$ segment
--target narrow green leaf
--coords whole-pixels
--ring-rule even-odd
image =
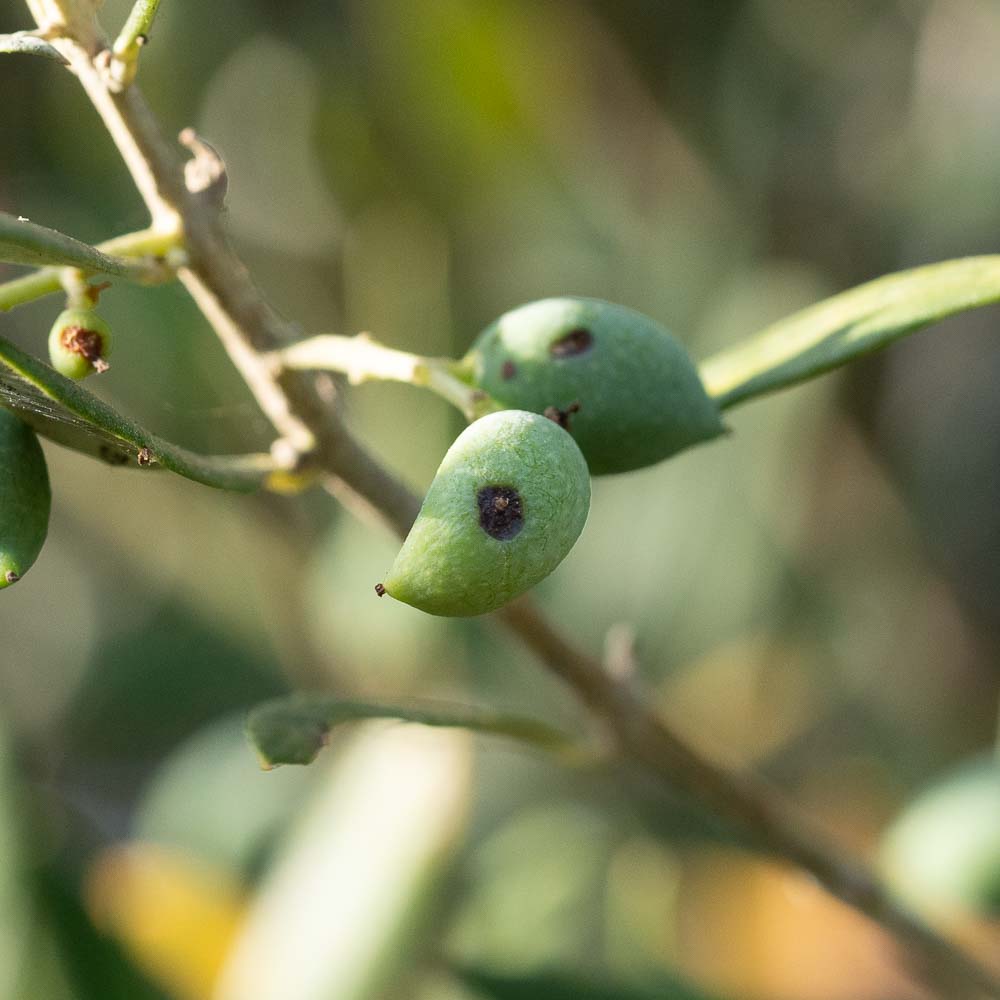
[[[957,259],[884,276],[823,301],[770,326],[756,336],[701,363],[700,372],[708,393],[724,408],[799,383],[883,347],[909,333],[957,313],[1000,302],[1000,255]]]
[[[26,54],[40,56],[65,64],[65,58],[52,46],[32,32],[28,31],[21,31],[8,34],[0,34],[0,54]]]
[[[273,460],[266,454],[231,456],[206,456],[194,453],[164,440],[119,413],[79,384],[67,379],[0,336],[0,404],[16,413],[39,433],[63,445],[115,464],[130,464],[152,468],[158,466],[205,485],[239,491],[249,491],[264,485],[274,470]]]
[[[265,767],[311,763],[326,744],[331,729],[343,723],[367,719],[395,719],[429,726],[461,728],[503,736],[549,750],[569,749],[571,741],[567,735],[539,721],[470,706],[431,702],[390,703],[378,701],[345,700],[337,697],[299,694],[265,703],[250,712],[247,722],[248,737]]]
[[[59,232],[4,213],[0,213],[0,261],[33,266],[55,265],[76,267],[89,272],[97,272],[126,277],[131,275],[136,269],[136,264],[123,259],[111,257],[91,246]]]

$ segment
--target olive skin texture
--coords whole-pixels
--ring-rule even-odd
[[[376,589],[430,614],[448,616],[475,616],[497,609],[547,576],[566,556],[584,528],[590,505],[590,480],[586,462],[572,437],[554,421],[526,411],[508,410],[487,415],[466,428],[448,450],[429,489],[418,516],[383,583]]]
[[[892,824],[882,842],[880,853],[881,867],[890,886],[907,904],[927,914],[944,920],[970,916],[997,919],[1000,915],[1000,763],[991,755],[974,758],[921,793]]]
[[[540,300],[504,314],[476,339],[460,366],[476,385],[502,405],[542,413],[551,407],[564,412],[579,403],[568,424],[594,475],[619,473],[654,464],[690,446],[712,439],[726,432],[718,408],[705,391],[696,367],[684,349],[667,331],[646,316],[622,306],[593,299],[568,297]]]
[[[18,581],[34,563],[44,543],[47,534],[51,502],[50,484],[43,452],[34,432],[7,410],[0,408],[0,590]]]
[[[48,342],[50,362],[53,368],[68,378],[75,380],[80,380],[96,372],[105,371],[108,366],[105,359],[111,353],[112,335],[108,325],[101,316],[91,309],[71,308],[60,313],[50,331]]]

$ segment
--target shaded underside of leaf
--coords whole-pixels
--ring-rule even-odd
[[[269,455],[205,456],[194,453],[165,441],[119,413],[79,384],[67,379],[0,336],[0,404],[16,413],[37,431],[55,442],[112,463],[154,468],[158,466],[205,485],[240,491],[250,491],[263,485],[273,470],[273,462]]]
[[[32,32],[28,31],[21,31],[8,34],[0,34],[0,54],[24,54],[40,56],[65,64],[65,58],[52,46]]]
[[[50,265],[75,267],[90,272],[97,272],[128,277],[135,269],[135,265],[123,259],[111,257],[91,246],[59,232],[4,213],[0,213],[0,260],[11,263],[38,266]]]
[[[247,734],[265,767],[311,763],[326,744],[331,730],[342,723],[370,719],[392,719],[431,726],[460,728],[503,736],[549,750],[569,749],[571,741],[567,735],[539,721],[471,706],[426,701],[392,702],[350,700],[329,696],[299,694],[265,703],[251,711],[247,720]]]
[[[879,349],[909,333],[957,313],[1000,302],[1000,254],[957,259],[884,276],[820,302],[770,326],[756,336],[703,362],[699,367],[706,389],[722,408],[796,384]]]

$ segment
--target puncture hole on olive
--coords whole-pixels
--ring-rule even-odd
[[[520,494],[513,487],[500,485],[490,485],[481,488],[477,494],[480,527],[492,538],[503,541],[513,539],[524,527],[524,518]]]
[[[572,415],[581,410],[581,405],[579,401],[575,401],[564,409],[554,406],[549,406],[544,409],[543,416],[557,424],[565,430],[570,431],[570,423]]]
[[[576,356],[586,353],[593,345],[594,339],[592,333],[587,328],[579,327],[571,330],[552,342],[549,348],[550,355],[555,358],[563,358]]]

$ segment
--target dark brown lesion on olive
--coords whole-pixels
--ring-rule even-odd
[[[564,409],[553,406],[546,407],[543,412],[543,416],[554,422],[567,431],[571,429],[570,425],[572,415],[580,411],[581,405],[579,401],[575,401]]]
[[[513,378],[514,378],[517,373],[517,368],[513,361],[508,359],[504,361],[503,365],[501,366],[500,373],[502,379],[508,381]]]
[[[377,596],[381,597],[385,595],[386,591],[385,585],[381,583],[377,583],[374,588]]]
[[[477,493],[480,526],[492,538],[503,541],[512,539],[521,531],[524,525],[523,504],[519,493],[514,487],[503,485],[488,485],[479,489]]]
[[[59,336],[60,345],[69,352],[78,354],[88,361],[95,370],[100,373],[108,370],[109,366],[103,357],[104,339],[100,332],[76,325],[69,325],[62,330]]]
[[[20,580],[20,575],[16,572],[12,570],[6,572],[5,577],[6,582],[9,586],[13,584]]]
[[[553,358],[567,358],[582,355],[592,348],[594,341],[593,333],[584,327],[577,327],[567,332],[551,343],[548,351]]]

